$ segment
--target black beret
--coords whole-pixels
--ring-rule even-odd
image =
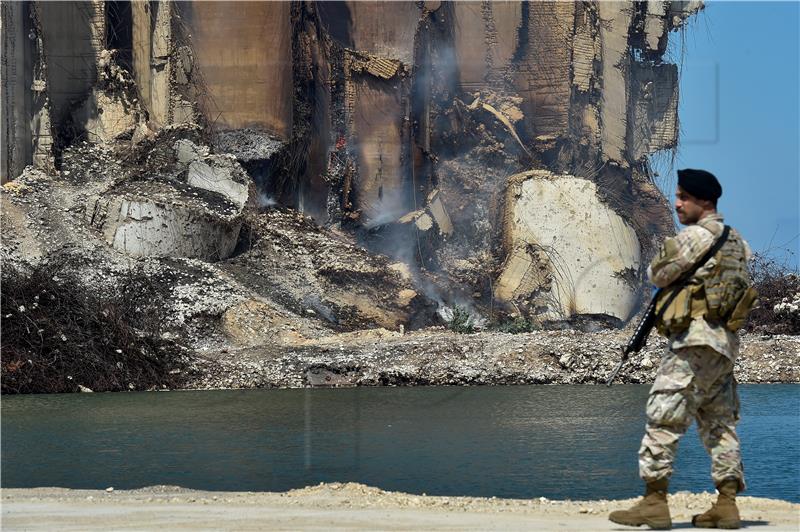
[[[707,171],[695,169],[682,169],[677,171],[678,177],[678,185],[686,192],[699,199],[715,201],[722,195],[722,187],[714,175]]]

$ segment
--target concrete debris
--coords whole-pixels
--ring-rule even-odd
[[[286,144],[269,133],[251,128],[230,130],[218,130],[213,134],[212,144],[216,152],[233,154],[241,163],[270,160]]]
[[[705,8],[704,0],[673,0],[669,2],[668,14],[671,18],[667,20],[670,22],[670,29],[676,29],[681,27],[686,23],[689,18]]]
[[[243,208],[250,195],[249,190],[251,182],[248,175],[243,171],[232,156],[213,155],[208,157],[204,160],[195,160],[190,162],[188,168],[187,183],[191,186],[220,194],[229,201],[237,205],[239,209]]]
[[[439,190],[435,189],[427,196],[428,208],[431,215],[436,222],[440,232],[444,235],[451,235],[454,230],[452,223],[445,209]]]
[[[197,362],[200,369],[189,387],[201,389],[238,388],[437,385],[441,386],[559,384],[601,384],[619,360],[619,346],[625,342],[632,331],[611,330],[592,332],[569,330],[549,330],[518,334],[483,332],[472,334],[458,334],[438,328],[404,334],[374,331],[343,334],[302,345],[262,346],[207,356]],[[763,337],[745,334],[735,370],[740,383],[798,382],[800,375],[796,361],[800,340],[797,336]],[[643,351],[628,361],[619,377],[620,383],[651,383],[659,366],[652,360],[658,360],[665,347],[665,339],[653,337]]]
[[[543,321],[566,319],[579,315],[595,316],[606,315],[623,322],[630,318],[637,303],[637,286],[625,279],[625,271],[640,271],[640,246],[634,229],[599,199],[594,182],[571,176],[557,176],[545,171],[532,171],[511,177],[506,199],[505,236],[512,251],[498,282],[498,298],[529,308],[531,317]],[[541,264],[542,254],[548,258]]]
[[[361,72],[365,72],[382,79],[390,79],[399,74],[402,68],[402,64],[398,61],[359,53],[350,51],[349,54],[349,68],[352,73]]]
[[[487,112],[497,119],[508,131],[517,142],[522,150],[530,157],[532,156],[519,136],[514,126],[511,122],[508,116],[507,116],[496,109],[491,105],[480,101],[480,98],[477,98],[466,108],[472,111],[479,109],[481,109]],[[517,120],[521,120],[525,116],[520,111],[517,116]]]
[[[116,249],[134,257],[176,257],[199,258],[213,261],[228,258],[236,245],[241,227],[240,207],[214,194],[201,194],[198,189],[165,182],[151,181],[130,182],[116,187],[99,196],[90,198],[86,208],[88,224],[102,232],[106,241]]]
[[[350,330],[361,327],[382,327],[395,330],[401,325],[408,328],[416,328],[422,323],[429,323],[436,306],[414,287],[410,273],[383,256],[371,254],[356,245],[354,241],[330,233],[316,226],[312,220],[298,213],[280,209],[273,209],[254,215],[248,215],[247,222],[251,234],[259,235],[243,253],[219,266],[244,285],[254,287],[262,297],[277,300],[297,314],[304,315],[307,309],[312,310],[316,319],[337,330]]]
[[[444,236],[448,236],[452,234],[454,230],[453,226],[442,201],[438,189],[434,189],[428,196],[427,201],[427,206],[425,209],[413,211],[399,218],[396,223],[403,224],[413,223],[418,230],[425,232],[436,226],[440,234]]]
[[[403,224],[410,223],[414,223],[417,229],[421,231],[427,231],[434,227],[433,220],[429,214],[423,210],[417,210],[407,214],[398,219],[398,223]]]

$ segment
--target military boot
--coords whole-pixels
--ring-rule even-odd
[[[630,526],[639,526],[644,524],[653,529],[666,530],[671,528],[671,519],[667,502],[668,478],[647,482],[645,496],[628,510],[613,511],[609,515],[609,520],[615,523]]]
[[[693,516],[692,521],[693,526],[703,528],[738,529],[741,525],[739,512],[735,500],[736,495],[739,488],[739,481],[735,479],[730,479],[721,482],[717,487],[719,493],[717,502],[713,504],[711,509],[702,514]]]

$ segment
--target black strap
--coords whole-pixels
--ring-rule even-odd
[[[729,235],[730,230],[730,226],[725,225],[721,235],[714,244],[700,260],[694,264],[692,268],[683,274],[669,287],[674,289],[667,298],[665,302],[661,307],[655,318],[656,322],[661,319],[665,311],[681,290],[686,281],[690,279],[698,269],[706,263],[719,251],[726,241]]]

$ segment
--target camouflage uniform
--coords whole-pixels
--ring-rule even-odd
[[[727,479],[735,478],[744,490],[744,480],[739,441],[734,428],[739,419],[739,404],[733,372],[733,366],[740,346],[737,334],[728,330],[721,324],[708,322],[702,318],[693,319],[688,329],[670,338],[646,406],[647,421],[646,430],[639,452],[640,476],[647,482],[670,477],[679,440],[695,418],[699,434],[712,460],[712,477],[716,485]],[[659,254],[651,264],[648,273],[655,286],[666,287],[692,267],[711,247],[723,230],[722,216],[713,213],[687,227],[674,237],[666,240]],[[694,274],[698,279],[708,275],[715,263],[714,257]],[[745,255],[750,253],[745,244]]]

